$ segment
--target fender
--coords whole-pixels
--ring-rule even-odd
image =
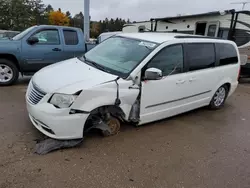
[[[90,112],[97,108],[104,106],[115,106],[115,104],[117,97],[117,86],[115,81],[108,83],[91,88],[87,90],[83,90],[77,99],[72,107],[74,109],[81,110],[86,112]],[[125,119],[127,120],[129,116],[130,111],[139,94],[139,90],[131,89],[128,88],[132,85],[132,81],[120,80],[119,81],[119,98],[121,102],[121,104],[117,107],[120,107],[125,115]]]

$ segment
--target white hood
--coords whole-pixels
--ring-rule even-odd
[[[40,88],[47,93],[51,93],[55,92],[60,89],[77,83],[82,85],[82,89],[91,87],[105,82],[113,80],[117,78],[117,76],[107,73],[88,65],[77,58],[73,58],[65,61],[48,66],[42,69],[35,74],[32,79],[35,84]]]

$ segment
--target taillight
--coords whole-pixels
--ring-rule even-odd
[[[238,81],[240,79],[241,67],[242,66],[239,66],[238,77]]]

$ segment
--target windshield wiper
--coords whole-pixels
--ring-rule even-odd
[[[89,63],[94,66],[94,67],[103,71],[106,72],[110,73],[110,71],[108,69],[101,65],[95,62],[88,59],[87,59],[85,55],[82,56],[85,62]]]

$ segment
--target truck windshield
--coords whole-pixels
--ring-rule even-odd
[[[27,34],[35,27],[37,26],[32,26],[34,27],[31,27],[25,30],[14,37],[13,36],[12,40],[20,40],[21,39]]]
[[[83,56],[80,60],[88,62],[92,62],[96,65],[103,68],[112,74],[114,74],[124,78],[126,78],[135,67],[150,53],[159,45],[157,43],[149,42],[140,40],[116,36],[117,37],[112,37],[104,41],[88,52]]]

